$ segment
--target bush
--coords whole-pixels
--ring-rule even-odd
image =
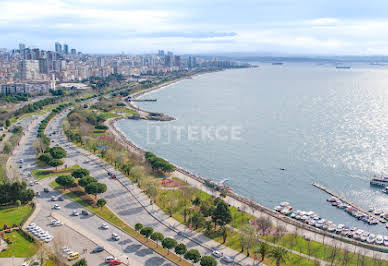
[[[185,253],[184,258],[192,261],[195,263],[197,263],[201,258],[201,256],[198,250],[194,249],[192,249]]]
[[[140,223],[136,223],[135,225],[135,229],[136,231],[140,231],[143,227],[144,226]]]
[[[203,266],[216,266],[217,264],[217,262],[213,257],[209,256],[204,256],[201,258],[200,265]]]
[[[140,234],[141,234],[147,238],[150,237],[153,232],[153,228],[151,227],[145,227],[140,230]]]
[[[75,169],[72,173],[71,175],[76,178],[81,178],[85,176],[87,176],[91,173],[86,169],[81,168],[79,169]]]
[[[95,129],[100,130],[106,130],[109,128],[105,125],[97,125],[96,124]]]

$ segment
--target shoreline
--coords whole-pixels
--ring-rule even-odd
[[[229,191],[223,200],[229,204],[258,218],[262,217],[270,219],[273,225],[282,226],[290,233],[296,233],[305,238],[322,243],[322,237],[326,239],[324,243],[333,247],[337,247],[342,246],[342,248],[352,252],[354,252],[355,248],[362,249],[367,256],[372,257],[375,252],[379,252],[388,259],[388,249],[383,246],[378,246],[358,241],[325,231],[312,226],[292,219],[258,203],[232,191]],[[181,179],[188,184],[212,196],[219,197],[220,192],[212,190],[204,185],[204,179],[201,177],[190,172],[189,171],[174,164],[176,168],[172,175]],[[109,131],[113,134],[115,140],[125,146],[128,150],[144,157],[145,151],[126,138],[125,134],[119,129],[115,125],[116,122],[125,118],[116,117],[106,121],[106,125],[109,127]]]

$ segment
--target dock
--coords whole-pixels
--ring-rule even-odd
[[[324,191],[330,195],[334,197],[351,206],[364,214],[370,216],[374,218],[382,223],[386,223],[387,221],[383,218],[367,211],[358,206],[354,203],[350,201],[349,201],[332,191],[322,185],[321,185],[317,183],[313,183],[312,185]]]
[[[131,99],[131,101],[136,102],[156,102],[157,101],[156,97],[155,99]]]

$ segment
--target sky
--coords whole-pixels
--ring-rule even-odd
[[[216,0],[112,0],[0,0],[0,48],[16,49],[19,43],[25,43],[27,47],[53,50],[55,41],[66,43],[72,48],[88,53],[127,53],[131,54],[154,53],[161,49],[183,54],[212,54],[241,53],[266,55],[388,55],[388,1],[382,0],[357,1],[343,0],[338,1],[330,0]]]

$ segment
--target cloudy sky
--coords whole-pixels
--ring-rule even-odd
[[[154,52],[160,49],[171,50],[177,53],[222,53],[237,52],[267,54],[357,55],[388,55],[388,0],[371,0],[367,1],[347,0],[336,1],[326,0],[207,0],[111,0],[0,0],[0,48],[16,48],[19,42],[25,43],[30,47],[39,47],[45,49],[53,49],[55,41],[66,42],[72,48],[91,53],[143,53]]]

